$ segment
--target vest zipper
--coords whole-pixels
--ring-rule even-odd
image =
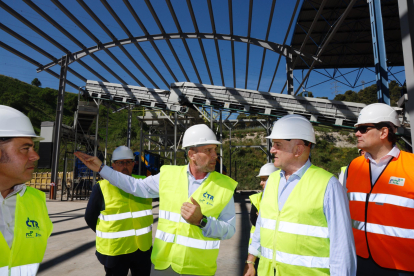
[[[368,241],[367,232],[366,227],[367,229],[367,215],[369,199],[373,189],[378,180],[386,169],[391,161],[395,158],[394,157],[392,158],[391,158],[383,170],[377,178],[374,184],[372,182],[372,175],[371,166],[371,162],[369,162],[369,168],[370,182],[371,188],[369,193],[367,194],[365,212],[365,225],[364,223],[365,229],[365,235],[368,252],[369,256],[367,257],[369,258],[373,256],[371,255]],[[375,260],[374,262],[376,263]]]

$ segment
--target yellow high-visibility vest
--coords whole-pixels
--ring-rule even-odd
[[[127,193],[111,184],[106,179],[99,182],[105,203],[105,210],[101,211],[97,221],[96,234],[96,248],[98,252],[104,255],[113,256],[132,253],[139,249],[143,251],[149,250],[152,244],[152,226],[153,222],[152,207],[152,199],[140,198]],[[132,175],[132,177],[139,178],[145,178],[145,176]]]
[[[159,221],[156,234],[151,258],[156,270],[163,270],[171,266],[173,270],[179,274],[206,275],[214,275],[217,268],[216,260],[218,255],[219,250],[220,240],[216,238],[209,238],[204,236],[200,228],[186,222],[181,216],[181,208],[184,202],[191,202],[188,196],[188,185],[187,166],[164,166],[161,169],[159,189],[160,198],[159,217]],[[191,196],[195,200],[200,204],[202,214],[208,217],[218,218],[221,212],[231,199],[238,183],[226,176],[216,172],[212,172],[202,184]]]
[[[276,275],[330,275],[329,267],[330,245],[327,221],[323,211],[323,206],[325,191],[332,174],[322,169],[312,165],[304,174],[289,196],[281,211],[278,206],[278,189],[280,178],[280,172],[275,172],[270,175],[261,203],[261,224],[260,233],[261,255],[258,270],[258,276],[274,275],[274,269],[276,269]]]
[[[53,225],[49,217],[46,205],[45,194],[37,189],[31,187],[27,187],[22,197],[19,193],[16,196],[15,224],[14,227],[14,235],[12,247],[10,248],[0,231],[0,275],[27,276],[36,275],[40,264],[43,258],[46,248],[48,239],[53,229]]]
[[[255,206],[258,212],[260,211],[260,203],[262,196],[263,192],[260,192],[249,196],[252,205],[253,204]],[[256,227],[253,225],[252,225],[250,233],[249,245],[251,244],[252,240],[252,235],[254,234]]]

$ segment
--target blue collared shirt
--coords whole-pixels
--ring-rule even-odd
[[[137,179],[116,171],[107,166],[104,166],[99,174],[113,185],[135,196],[143,198],[159,198],[159,187],[160,173],[156,175],[148,177],[144,179]],[[231,238],[235,232],[235,225],[236,221],[235,216],[235,210],[233,196],[229,202],[222,211],[217,219],[213,217],[208,217],[208,223],[202,230],[203,236],[211,238],[217,238],[222,240]],[[187,168],[188,182],[188,196],[190,197],[201,185],[209,175],[209,173],[202,179],[196,179],[191,173],[188,166]]]
[[[331,275],[346,276],[351,276],[356,275],[356,255],[355,246],[351,224],[348,199],[343,188],[337,179],[333,176],[329,181],[325,192],[323,209],[327,220],[330,242],[330,271]],[[278,191],[278,207],[281,211],[289,196],[297,184],[311,165],[309,159],[299,170],[294,173],[286,181],[285,171],[280,170],[280,181]],[[256,229],[252,237],[252,242],[249,248],[249,253],[256,256],[260,256],[260,236],[261,214],[260,211],[256,224]]]

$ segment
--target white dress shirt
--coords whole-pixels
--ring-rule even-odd
[[[14,235],[15,217],[15,213],[17,201],[17,196],[18,192],[22,197],[26,189],[26,185],[24,184],[14,185],[12,192],[8,194],[5,199],[0,193],[0,230],[9,247],[11,248],[13,240]]]
[[[107,166],[104,166],[99,174],[113,185],[135,196],[143,198],[155,198],[159,197],[159,187],[160,173],[156,175],[148,177],[144,179],[137,179],[114,170]],[[235,213],[234,200],[233,196],[229,202],[222,211],[217,219],[213,217],[208,217],[208,223],[202,230],[204,237],[217,238],[222,240],[229,239],[235,234]],[[190,197],[202,184],[209,175],[209,173],[202,179],[196,180],[190,171],[188,166],[187,172],[189,188],[188,189],[188,197]]]
[[[352,276],[356,275],[356,252],[351,223],[349,208],[349,201],[343,188],[336,177],[332,176],[328,183],[325,193],[324,198],[323,210],[327,220],[330,243],[330,255],[329,259],[330,265],[330,274],[334,276]],[[280,170],[280,180],[278,192],[278,204],[279,210],[281,210],[289,196],[306,171],[311,165],[309,159],[298,171],[294,173],[286,181],[285,171]],[[260,211],[256,224],[256,229],[252,237],[252,242],[249,248],[249,253],[256,256],[260,256],[260,236],[261,214]]]
[[[377,163],[367,151],[364,156],[364,157],[370,161],[371,177],[371,185],[374,185],[381,174],[385,168],[392,158],[396,158],[400,155],[400,150],[394,144],[394,146],[390,151],[390,152],[381,158],[380,159],[378,163]],[[348,172],[348,170],[349,166],[348,166],[343,176],[343,185],[346,190],[346,183]]]

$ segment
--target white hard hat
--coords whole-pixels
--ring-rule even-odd
[[[390,106],[386,104],[382,103],[373,103],[363,108],[360,112],[357,123],[354,125],[357,126],[363,124],[372,123],[389,122],[398,127],[400,126],[400,123],[397,112]]]
[[[203,124],[200,124],[192,126],[185,131],[182,144],[183,148],[214,144],[219,145],[221,144],[217,139],[215,134],[214,133],[207,125]]]
[[[3,105],[0,105],[0,137],[32,137],[33,141],[37,141],[44,140],[44,138],[37,135],[34,131],[33,127],[29,118],[21,112],[11,107]]]
[[[131,149],[125,146],[118,146],[113,152],[112,157],[112,161],[120,160],[125,159],[134,159],[134,157],[133,153]]]
[[[264,176],[268,176],[272,173],[278,170],[280,168],[275,167],[273,163],[268,163],[264,165],[263,165],[260,170],[258,175],[256,176],[259,177]]]
[[[274,123],[271,135],[266,137],[268,139],[299,139],[311,142],[311,143],[316,144],[315,135],[313,127],[309,120],[302,116],[298,115],[286,115]]]

